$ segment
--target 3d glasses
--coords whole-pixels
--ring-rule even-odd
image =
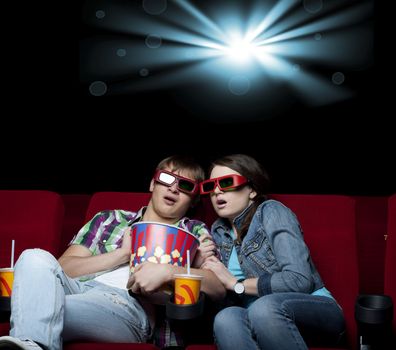
[[[173,185],[176,181],[178,190],[188,194],[195,194],[198,190],[198,183],[192,180],[173,173],[168,171],[159,169],[155,173],[153,178],[157,182],[169,187]]]
[[[248,179],[243,176],[235,174],[231,174],[233,175],[228,175],[212,179],[206,180],[200,183],[200,194],[206,194],[210,193],[214,191],[216,187],[223,191],[234,189],[248,183]]]

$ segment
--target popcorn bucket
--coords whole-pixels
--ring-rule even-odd
[[[199,240],[192,234],[186,230],[172,225],[153,222],[137,222],[132,225],[131,230],[131,250],[130,269],[132,273],[135,266],[146,261],[163,264],[170,264],[178,266],[187,266],[187,250],[190,250],[190,258],[192,262],[199,246]]]

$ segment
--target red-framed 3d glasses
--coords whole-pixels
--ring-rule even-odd
[[[220,190],[224,191],[232,189],[239,187],[248,183],[248,179],[243,176],[235,174],[230,174],[232,175],[228,175],[212,179],[206,180],[200,183],[200,194],[206,194],[210,193],[214,191],[217,186]]]
[[[198,183],[192,180],[173,173],[165,170],[158,169],[154,175],[154,180],[168,187],[172,186],[176,181],[178,190],[188,194],[195,194],[198,190]]]

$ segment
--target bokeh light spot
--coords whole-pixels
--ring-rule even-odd
[[[105,11],[101,10],[97,10],[95,14],[95,15],[98,19],[102,19],[104,18],[106,14],[105,15]]]
[[[345,80],[345,75],[341,72],[335,72],[332,76],[332,81],[334,84],[339,85],[343,84]]]
[[[167,0],[144,0],[143,3],[143,7],[146,12],[151,15],[158,15],[166,11],[167,7]]]
[[[122,57],[126,56],[126,50],[122,48],[116,50],[118,51],[116,52],[117,56]]]
[[[102,81],[95,81],[90,84],[89,89],[90,93],[94,96],[103,96],[107,91],[107,84]]]
[[[160,36],[152,34],[151,34],[146,37],[145,42],[147,46],[148,47],[153,49],[158,48],[162,45],[162,40]]]
[[[233,76],[229,81],[228,87],[231,93],[232,93],[239,96],[241,95],[245,95],[250,89],[250,82],[248,78],[244,76]]]
[[[146,68],[141,68],[139,72],[140,76],[145,77],[149,75],[149,70]]]
[[[323,7],[323,1],[321,0],[304,0],[303,3],[304,9],[308,12],[312,14],[318,13]]]
[[[317,33],[314,35],[314,39],[317,41],[321,40],[322,38],[322,34],[321,33]]]

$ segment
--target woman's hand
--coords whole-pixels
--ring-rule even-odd
[[[217,249],[217,248],[211,236],[210,235],[205,233],[206,234],[202,234],[199,238],[200,244],[200,246],[199,246],[192,264],[192,267],[199,268],[200,268],[207,258],[212,257],[210,256],[215,256]]]
[[[235,277],[225,266],[219,259],[213,256],[207,258],[200,268],[211,270],[217,277],[222,283],[226,289],[231,290],[233,289],[233,287],[237,281]]]

